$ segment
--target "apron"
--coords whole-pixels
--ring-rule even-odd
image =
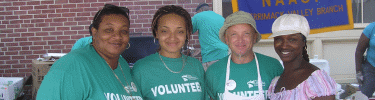
[[[245,97],[236,95],[229,92],[229,90],[235,90],[233,89],[237,86],[235,86],[235,82],[233,80],[229,80],[230,70],[230,63],[231,55],[229,55],[227,65],[226,75],[225,90],[223,95],[224,100],[265,100],[265,98],[263,93],[264,93],[262,86],[262,82],[259,69],[259,66],[256,54],[254,52],[254,57],[256,62],[258,77],[258,87],[260,95],[249,97]]]

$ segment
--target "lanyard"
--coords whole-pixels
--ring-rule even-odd
[[[260,95],[251,97],[244,97],[236,95],[233,94],[229,92],[228,88],[230,87],[228,87],[230,80],[229,82],[230,68],[230,63],[231,55],[229,55],[227,65],[226,76],[225,87],[224,96],[224,100],[233,100],[237,99],[242,100],[246,99],[249,100],[249,99],[254,100],[264,100],[263,90],[262,85],[261,74],[260,76],[259,65],[258,60],[256,55],[254,52],[254,57],[256,62],[258,77],[258,87]]]

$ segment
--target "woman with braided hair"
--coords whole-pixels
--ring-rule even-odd
[[[313,65],[309,61],[307,51],[306,38],[310,31],[309,25],[305,17],[295,14],[284,14],[275,20],[272,26],[272,35],[270,36],[274,38],[274,47],[276,52],[280,58],[283,62],[284,68],[284,72],[279,76],[275,77],[272,81],[267,92],[268,96],[271,100],[334,100],[336,92],[336,84],[334,80],[324,71]]]
[[[200,100],[204,99],[204,70],[200,61],[194,58],[185,55],[181,53],[181,49],[187,44],[192,30],[192,26],[190,14],[184,9],[182,7],[171,5],[167,5],[169,6],[164,6],[158,9],[155,14],[152,21],[152,30],[155,41],[158,41],[159,46],[160,46],[156,53],[139,60],[135,63],[133,67],[133,71],[134,77],[140,89],[141,95],[142,93],[145,100]]]

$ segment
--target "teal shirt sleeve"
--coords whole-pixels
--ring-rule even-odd
[[[375,32],[374,27],[375,29],[375,21],[374,23],[370,23],[368,26],[367,25],[363,31],[363,35],[364,33],[366,37],[370,39],[372,34],[375,33],[374,30]]]
[[[79,75],[74,74],[74,70],[66,70],[69,68],[73,68],[71,67],[66,67],[69,66],[74,66],[78,64],[70,63],[64,63],[65,61],[70,59],[59,59],[60,62],[56,62],[51,68],[47,75],[45,76],[39,89],[37,95],[37,100],[80,100],[84,99],[85,94],[83,90],[84,87],[82,79]]]
[[[114,98],[118,97],[125,98],[133,98],[137,100],[142,100],[140,93],[136,90],[140,90],[135,85],[134,80],[131,76],[129,67],[125,59],[119,57],[119,63],[118,67],[114,70],[110,69],[110,68],[104,59],[95,51],[94,47],[90,45],[86,45],[85,47],[75,50],[69,53],[55,62],[52,66],[42,82],[37,94],[37,100],[105,100],[109,98]],[[129,93],[123,88],[127,88],[130,93]]]
[[[132,71],[131,75],[132,74],[136,85],[137,85],[139,93],[141,93],[142,97],[143,95],[142,91],[143,89],[141,83],[141,79],[142,75],[141,74],[141,70],[139,70],[139,67],[142,67],[138,65],[140,64],[137,64],[137,61],[133,66],[131,73]]]
[[[91,43],[92,41],[92,36],[88,36],[90,37],[85,37],[78,40],[76,42],[73,46],[71,50],[71,51],[76,49],[81,48]]]
[[[271,57],[258,53],[256,53],[259,58],[260,58],[260,57],[264,59],[259,60],[259,64],[267,64],[267,67],[262,66],[261,70],[268,70],[266,71],[269,76],[270,74],[271,81],[274,77],[279,76],[283,73],[284,70],[279,60],[275,59],[276,58]],[[268,82],[267,84],[269,84]]]
[[[224,68],[220,66],[223,65],[225,65],[225,68],[226,66],[227,61],[228,57],[225,57],[216,62],[209,67],[206,72],[205,75],[206,92],[208,96],[206,97],[209,97],[213,99],[214,100],[218,100],[220,99],[217,92],[218,87],[216,87],[221,81],[219,80],[223,77],[220,76],[224,73],[221,73],[222,70],[227,70],[225,69],[227,68],[223,69]]]
[[[372,22],[374,23],[370,23],[368,26],[367,25],[363,31],[363,33],[367,38],[371,39],[372,36],[375,32],[375,22]]]
[[[213,100],[217,100],[217,99],[213,97],[217,97],[213,94],[216,94],[212,92],[215,92],[213,91],[212,80],[213,79],[209,78],[213,76],[207,76],[210,75],[208,71],[208,69],[205,75],[206,92],[207,96],[205,96],[206,98],[206,100],[210,100],[210,96]]]
[[[367,26],[366,27],[363,31],[363,34],[369,39],[369,43],[367,49],[367,53],[366,58],[369,63],[374,66],[375,66],[375,37],[374,39],[375,33],[375,22],[371,23]]]
[[[192,17],[192,23],[193,29],[192,34],[194,34],[197,30],[198,32],[198,28],[197,21],[196,17]]]

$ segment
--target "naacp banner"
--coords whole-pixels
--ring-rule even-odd
[[[298,14],[306,17],[309,23],[311,31],[310,34],[332,31],[351,29],[354,27],[353,22],[351,2],[353,0],[232,0],[233,13],[239,10],[251,13],[256,21],[257,29],[261,33],[263,38],[268,38],[271,32],[272,24],[276,18],[284,14]]]

